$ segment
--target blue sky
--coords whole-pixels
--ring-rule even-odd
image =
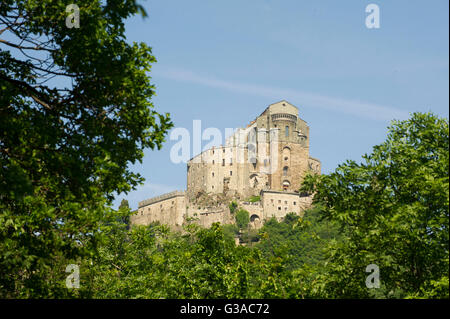
[[[142,2],[148,13],[149,18],[134,17],[127,20],[127,40],[148,43],[158,61],[150,74],[157,94],[152,100],[157,111],[171,114],[175,127],[183,127],[192,132],[193,120],[202,120],[202,128],[215,127],[219,129],[243,127],[256,117],[270,104],[285,99],[299,108],[299,114],[310,126],[310,154],[322,161],[322,173],[329,173],[347,159],[360,160],[362,155],[384,140],[390,119],[406,119],[411,112],[433,112],[448,119],[449,92],[448,0],[412,1],[325,1],[252,0],[240,1],[147,1]],[[171,147],[177,142],[168,139],[161,151],[146,150],[143,163],[132,166],[133,170],[142,174],[147,181],[134,192],[116,197],[116,207],[122,198],[127,198],[132,208],[137,208],[138,201],[173,190],[186,188],[186,164],[172,164],[169,156]],[[372,2],[380,7],[380,29],[368,29],[365,24],[366,14],[365,9]]]

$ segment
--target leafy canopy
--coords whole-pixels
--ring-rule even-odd
[[[64,275],[64,268],[51,267],[55,261],[91,253],[99,221],[108,219],[113,212],[107,207],[116,193],[127,192],[143,181],[142,177],[129,169],[129,164],[142,160],[144,148],[161,148],[166,133],[172,125],[169,115],[156,113],[150,100],[155,91],[148,74],[155,60],[149,47],[143,43],[128,43],[125,38],[124,20],[144,10],[133,0],[91,0],[77,1],[80,11],[80,28],[66,27],[66,2],[57,0],[5,0],[0,2],[0,128],[0,296],[51,296],[52,268]]]
[[[327,273],[324,277],[325,289],[328,297],[367,297],[374,293],[365,288],[366,268],[369,264],[376,264],[380,270],[381,289],[376,292],[384,297],[418,297],[423,296],[448,297],[449,241],[449,131],[448,120],[429,114],[414,113],[410,119],[405,121],[394,121],[390,127],[386,142],[374,147],[371,154],[363,156],[364,162],[359,164],[353,161],[348,161],[337,168],[333,174],[307,177],[302,191],[314,193],[314,202],[323,208],[323,214],[326,218],[338,222],[344,239],[337,243],[330,243]]]
[[[236,225],[241,229],[245,229],[248,225],[250,221],[249,212],[244,209],[239,209],[236,214],[235,217]]]

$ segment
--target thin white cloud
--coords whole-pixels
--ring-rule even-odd
[[[214,77],[200,75],[187,70],[177,69],[166,69],[164,70],[155,70],[155,75],[163,78],[197,84],[220,89],[228,90],[234,92],[265,97],[278,101],[283,99],[300,103],[302,107],[317,108],[345,113],[360,117],[383,121],[389,121],[393,119],[405,119],[409,117],[408,112],[393,107],[380,105],[352,99],[346,99],[327,96],[290,89],[285,89],[260,85],[255,85],[231,81],[222,80]]]

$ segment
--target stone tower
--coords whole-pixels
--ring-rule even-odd
[[[309,156],[309,126],[298,115],[298,108],[285,101],[280,101],[269,106],[253,121],[245,129],[240,129],[227,139],[225,146],[210,149],[203,152],[189,161],[187,165],[187,196],[193,201],[198,193],[212,194],[225,193],[243,198],[253,195],[259,195],[261,190],[289,191],[293,192],[298,191],[305,175],[309,169],[320,173],[320,162]]]

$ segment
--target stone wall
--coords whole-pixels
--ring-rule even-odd
[[[270,187],[271,190],[279,191],[283,190],[290,191],[298,191],[300,187],[305,175],[308,170],[308,163],[309,153],[308,149],[304,148],[299,144],[293,143],[279,143],[279,155],[277,163],[277,169],[270,177],[271,182]]]
[[[230,224],[234,223],[234,217],[230,213],[228,205],[223,204],[218,206],[212,207],[201,208],[194,206],[189,206],[186,212],[186,218],[191,218],[195,219],[196,223],[206,228],[210,227],[213,223],[218,222],[222,224]]]
[[[262,194],[261,199],[264,212],[263,217],[264,221],[274,217],[279,220],[286,216],[287,213],[293,212],[298,215],[301,215],[305,207],[304,203],[303,203],[299,194],[297,193],[293,193],[274,191],[263,191]]]
[[[179,226],[183,224],[186,207],[185,193],[180,191],[176,191],[140,202],[138,210],[136,214],[130,217],[130,223],[138,225],[147,225],[153,222],[159,222],[171,226]]]
[[[312,157],[309,157],[308,162],[308,166],[309,170],[310,170],[316,173],[316,174],[320,174],[321,172],[321,162],[319,160]]]

